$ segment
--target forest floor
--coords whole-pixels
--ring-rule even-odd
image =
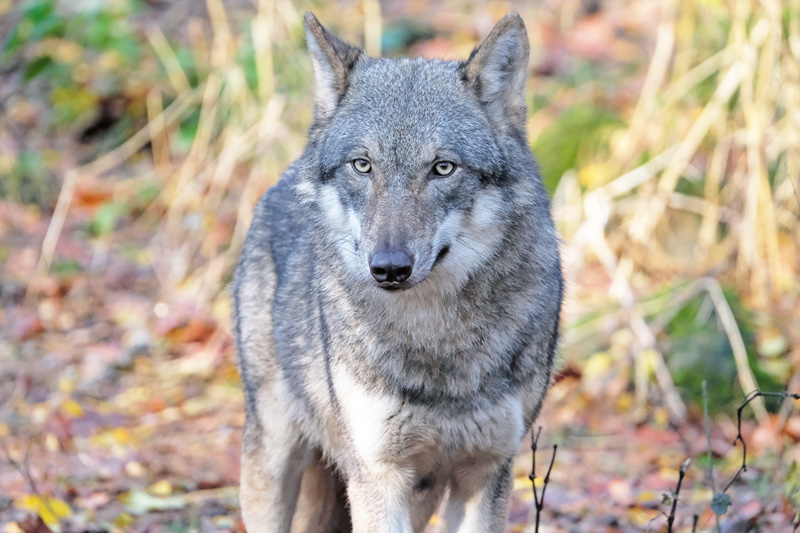
[[[205,130],[207,89],[214,80],[215,54],[228,54],[243,66],[242,87],[253,86],[251,76],[264,76],[257,43],[249,49],[227,34],[218,11],[207,12],[202,2],[113,2],[83,20],[54,0],[34,0],[22,10],[0,1],[0,35],[8,33],[0,75],[0,408],[0,530],[4,533],[58,531],[132,531],[143,532],[244,531],[238,507],[239,456],[244,412],[232,341],[227,284],[236,255],[242,214],[301,150],[310,114],[310,77],[298,17],[303,11],[287,1],[276,1],[273,16],[283,44],[274,51],[274,97],[257,114],[283,109],[264,160],[257,150],[226,168],[240,180],[204,188],[194,216],[190,199],[171,195],[184,175],[220,176],[199,170],[225,164],[228,148],[208,140],[248,134],[246,118],[227,111],[256,97],[225,93],[237,84],[233,67],[213,106],[224,119]],[[556,216],[565,238],[566,268],[570,279],[559,368],[537,426],[543,427],[536,456],[537,492],[541,496],[554,445],[558,445],[540,518],[542,532],[667,531],[681,465],[686,468],[674,513],[674,531],[719,531],[785,533],[797,529],[800,494],[800,421],[795,402],[753,402],[742,411],[741,435],[747,445],[747,471],[738,473],[743,460],[736,408],[745,402],[744,370],[734,364],[724,312],[696,293],[684,298],[686,284],[715,277],[717,270],[650,272],[626,280],[637,305],[625,307],[618,277],[611,274],[597,249],[577,259],[567,177],[587,190],[599,179],[596,161],[609,153],[609,133],[630,119],[647,75],[659,23],[644,16],[657,2],[542,2],[527,15],[534,44],[530,133],[552,186]],[[800,391],[800,301],[796,283],[773,298],[769,313],[752,293],[731,290],[733,277],[718,275],[755,375],[772,390]],[[390,54],[463,57],[498,17],[514,8],[528,14],[523,3],[476,2],[469,17],[454,1],[437,4],[383,2],[383,50]],[[508,532],[533,532],[536,519],[530,440],[526,437],[516,461]],[[356,41],[372,2],[344,6],[357,14],[346,18],[335,5],[311,5],[322,21]],[[234,32],[255,16],[249,2],[224,3]],[[12,52],[15,27],[45,36]],[[711,420],[705,421],[699,383],[709,381]],[[636,325],[643,316],[652,332],[652,344],[643,346]],[[800,231],[776,242],[792,258]],[[646,311],[665,286],[669,303],[654,313]],[[165,108],[176,119],[162,128],[157,119]],[[609,238],[614,253],[628,248],[627,240]],[[437,514],[428,530],[445,531]],[[207,161],[197,139],[205,137],[210,155]],[[690,225],[676,215],[678,234]],[[706,162],[699,156],[692,160],[694,172]],[[690,263],[676,249],[676,264]],[[693,181],[683,193],[699,190]]]

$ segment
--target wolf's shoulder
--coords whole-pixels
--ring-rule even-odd
[[[309,218],[303,214],[303,209],[295,189],[298,179],[296,167],[292,166],[284,172],[278,182],[265,192],[260,199],[254,211],[252,223],[244,245],[243,258],[258,261],[258,258],[268,255],[274,264],[276,272],[279,276],[286,269],[292,254],[302,247],[300,243],[306,239],[309,227]]]

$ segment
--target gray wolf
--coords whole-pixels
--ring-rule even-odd
[[[445,496],[447,531],[484,533],[504,531],[512,478],[512,460],[527,429],[537,417],[547,389],[556,348],[562,292],[559,246],[546,195],[526,138],[524,95],[529,46],[523,21],[516,13],[505,16],[466,61],[374,58],[332,36],[309,12],[304,18],[316,85],[315,111],[305,151],[259,201],[233,284],[235,338],[246,403],[240,497],[244,522],[250,532],[339,531],[408,533],[422,531]]]

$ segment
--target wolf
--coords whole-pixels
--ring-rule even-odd
[[[512,478],[512,460],[544,400],[556,352],[563,287],[558,238],[551,216],[549,202],[527,141],[525,90],[530,45],[520,15],[505,15],[466,61],[373,58],[329,33],[310,12],[304,19],[316,86],[313,120],[305,150],[258,203],[232,286],[235,343],[245,398],[246,421],[243,435],[240,498],[244,522],[249,532],[421,532],[446,496],[444,519],[449,532],[502,532],[506,524]]]

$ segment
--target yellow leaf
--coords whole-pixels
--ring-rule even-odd
[[[629,517],[631,521],[637,526],[644,526],[649,524],[651,520],[659,515],[659,511],[657,510],[644,509],[639,507],[635,507],[629,510]]]
[[[613,362],[611,355],[606,351],[593,353],[585,362],[583,368],[583,375],[585,379],[591,379],[605,375],[612,366]]]
[[[75,400],[69,399],[63,403],[61,407],[63,413],[73,418],[78,418],[83,416],[83,411],[81,406]]]
[[[67,503],[57,498],[45,496],[43,497],[31,494],[22,496],[16,499],[14,503],[18,509],[26,511],[34,512],[41,518],[44,523],[50,527],[58,526],[62,519],[68,518],[72,515],[72,511]]]
[[[75,388],[75,381],[72,379],[64,376],[60,378],[58,384],[58,388],[61,392],[68,393],[72,392]]]
[[[628,393],[622,393],[617,397],[616,403],[617,409],[621,412],[628,412],[632,408],[634,401],[633,396]]]
[[[660,502],[662,499],[662,493],[657,493],[653,491],[644,491],[637,495],[636,500],[639,503]]]
[[[130,442],[131,438],[129,433],[126,428],[118,427],[112,430],[112,434],[114,439],[121,444],[125,444]]]
[[[521,490],[531,490],[531,482],[527,475],[522,476],[514,477],[513,488],[514,491]]]
[[[133,522],[133,518],[130,514],[126,513],[122,513],[113,521],[114,525],[124,530]]]
[[[665,408],[660,407],[655,410],[654,415],[654,420],[656,427],[665,428],[669,424],[670,418],[669,414]]]
[[[608,180],[607,172],[604,165],[596,163],[592,163],[581,168],[578,175],[581,185],[587,188],[595,188],[605,184]]]
[[[164,479],[153,484],[148,487],[148,492],[155,495],[162,496],[168,496],[172,494],[173,488],[171,484],[168,480]]]

